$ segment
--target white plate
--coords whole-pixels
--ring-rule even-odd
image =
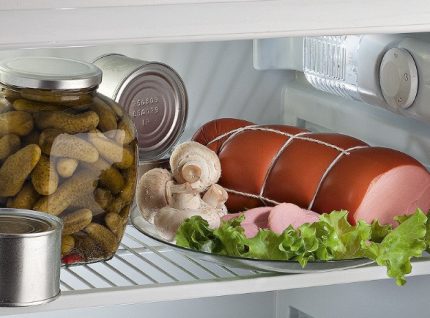
[[[364,266],[374,262],[369,259],[359,259],[332,261],[320,261],[308,262],[304,269],[297,261],[264,260],[227,256],[220,255],[183,248],[173,243],[164,240],[158,233],[154,225],[146,221],[141,215],[137,207],[131,212],[131,221],[135,228],[145,235],[186,255],[194,258],[222,265],[227,265],[238,268],[242,268],[283,273],[304,273],[329,271],[353,268]]]

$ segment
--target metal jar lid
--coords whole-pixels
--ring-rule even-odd
[[[104,76],[103,81],[99,88],[99,92],[113,99],[123,107],[132,119],[136,127],[139,146],[140,160],[150,160],[160,158],[167,154],[178,141],[184,130],[186,123],[188,108],[188,99],[184,83],[181,78],[172,68],[165,64],[157,62],[148,62],[131,58],[117,54],[109,54],[97,59],[94,63],[102,69]]]
[[[17,57],[4,60],[0,62],[0,83],[7,85],[19,87],[39,89],[56,89],[61,90],[84,89],[94,87],[100,84],[102,77],[102,73],[100,69],[92,64],[80,61],[70,59],[49,57]]]

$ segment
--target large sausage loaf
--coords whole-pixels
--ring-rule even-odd
[[[221,160],[222,174],[219,183],[229,191],[227,206],[231,213],[265,205],[273,205],[284,202],[297,204],[301,207],[320,213],[328,213],[334,210],[344,209],[349,211],[350,222],[354,223],[361,219],[369,222],[377,218],[383,224],[394,223],[393,216],[412,213],[419,207],[427,212],[430,207],[430,174],[417,160],[401,152],[391,149],[379,147],[371,147],[362,141],[346,135],[331,133],[314,133],[295,127],[283,125],[275,125],[259,126],[247,121],[234,119],[218,119],[205,124],[195,134],[193,139],[215,151]]]

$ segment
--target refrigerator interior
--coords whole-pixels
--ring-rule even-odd
[[[283,92],[285,84],[294,79],[294,74],[283,71],[258,71],[253,68],[253,42],[248,40],[238,41],[207,42],[129,45],[110,45],[87,47],[55,48],[51,49],[27,49],[0,51],[0,59],[21,55],[30,56],[48,56],[65,57],[92,62],[99,56],[109,53],[117,53],[148,61],[158,61],[170,65],[177,71],[184,81],[189,99],[189,111],[186,130],[182,139],[189,139],[195,130],[204,123],[212,119],[222,117],[236,117],[264,123],[281,123],[283,110]]]
[[[124,314],[128,317],[163,317],[180,312],[179,316],[198,317],[276,317],[283,318],[316,317],[348,317],[381,316],[402,317],[411,313],[411,308],[416,311],[415,317],[424,316],[427,305],[425,299],[428,276],[410,277],[405,287],[397,287],[392,280],[382,280],[385,276],[384,270],[376,267],[310,275],[278,275],[216,266],[187,259],[173,252],[154,245],[130,227],[117,258],[106,265],[96,265],[62,270],[62,296],[51,304],[30,308],[0,309],[0,315],[25,315],[39,317],[74,317],[81,314],[96,317],[112,317]],[[0,50],[0,59],[20,55],[41,55],[65,57],[90,61],[103,54],[114,52],[149,61],[160,61],[173,67],[183,77],[189,96],[189,114],[183,140],[189,139],[201,124],[216,118],[227,117],[241,118],[260,124],[291,124],[317,131],[330,131],[343,133],[362,139],[370,144],[391,147],[408,153],[430,168],[430,133],[429,124],[399,115],[378,107],[320,92],[307,83],[300,68],[302,59],[301,38],[281,38],[277,39],[128,45],[124,44],[81,47]],[[426,261],[414,263],[414,275],[430,274]],[[430,37],[423,33],[417,36],[430,41]]]

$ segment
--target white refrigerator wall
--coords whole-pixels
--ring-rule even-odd
[[[276,318],[402,318],[406,317],[415,318],[424,318],[429,317],[428,308],[428,287],[430,283],[430,276],[421,276],[409,278],[407,284],[401,287],[395,285],[394,281],[390,280],[382,280],[330,286],[305,288],[278,292],[277,297],[277,314]],[[338,275],[345,275],[345,273],[339,272]]]
[[[295,79],[285,84],[285,104],[284,123],[302,126],[312,130],[337,132],[350,135],[363,140],[372,145],[389,147],[408,153],[430,168],[430,131],[429,127],[430,123],[428,119],[421,117],[421,121],[395,113],[381,107],[373,106],[323,92],[312,87],[305,79],[303,73],[303,37],[292,38],[257,40],[254,44],[254,64],[257,69],[264,70],[273,70],[296,71]],[[425,96],[430,93],[426,74],[430,66],[427,59],[428,54],[423,51],[424,62],[419,65],[419,73],[423,76],[418,79],[420,95]],[[430,34],[399,34],[394,37],[400,41],[410,38],[418,38],[426,47],[430,47]],[[363,77],[374,70],[370,69],[359,69]],[[412,52],[417,53],[418,47],[410,46]],[[384,35],[378,35],[375,41],[383,39]],[[426,98],[422,104],[425,109],[428,103]]]
[[[372,144],[392,147],[407,152],[426,164],[430,164],[430,130],[428,125],[373,106],[347,100],[317,91],[306,83],[300,71],[290,69],[300,69],[300,42],[285,52],[280,48],[269,53],[277,57],[286,54],[297,67],[280,67],[271,64],[268,70],[255,70],[253,66],[253,41],[242,41],[136,45],[129,45],[0,51],[0,59],[20,55],[44,55],[66,57],[91,61],[103,54],[114,52],[145,60],[164,62],[175,68],[184,80],[189,94],[189,115],[186,131],[183,138],[189,138],[198,127],[209,120],[221,117],[234,117],[246,119],[258,123],[289,123],[320,131],[336,131],[358,137]],[[416,317],[426,317],[425,311],[426,307],[425,299],[428,277],[409,280],[407,287],[399,288],[391,281],[331,286],[272,293],[250,294],[174,302],[109,307],[35,314],[31,317],[74,317],[78,316],[105,317],[114,317],[122,315],[129,317],[239,317],[255,318],[260,317],[292,318],[307,317],[304,312],[316,318],[324,317],[405,317],[408,313]],[[291,305],[304,313],[288,309]],[[365,302],[371,301],[371,306],[362,307]]]
[[[260,124],[273,124],[284,123],[301,126],[314,130],[340,132],[362,139],[370,144],[391,147],[408,153],[430,168],[430,131],[428,124],[396,114],[381,108],[335,96],[316,90],[307,83],[302,72],[302,37],[296,38],[274,39],[251,41],[247,40],[235,41],[134,45],[113,45],[86,47],[8,50],[0,51],[0,59],[22,55],[39,55],[65,57],[91,61],[104,54],[114,52],[149,61],[160,61],[173,67],[184,80],[189,96],[189,112],[186,129],[182,140],[189,139],[198,128],[207,121],[222,117],[233,117],[245,119]],[[430,42],[429,34],[420,34],[420,38]]]
[[[258,71],[253,68],[253,42],[248,40],[238,41],[166,44],[126,45],[61,48],[6,50],[0,51],[0,59],[17,56],[53,56],[92,61],[105,53],[118,53],[145,60],[163,62],[173,67],[185,81],[189,99],[189,111],[186,129],[182,139],[189,139],[196,130],[207,121],[221,117],[236,117],[259,123],[283,123],[285,84],[294,79],[294,73],[283,70],[277,71]],[[158,303],[117,306],[55,311],[47,313],[31,313],[18,316],[33,317],[117,317],[121,315],[128,317],[167,317],[179,312],[178,317],[235,317],[240,318],[275,317],[276,306],[274,292],[263,293]]]
[[[55,311],[39,313],[15,315],[8,317],[39,318],[74,318],[78,317],[87,318],[112,318],[117,317],[134,318],[203,318],[282,318],[276,316],[276,299],[273,292],[260,293],[195,299],[164,302],[159,302],[143,304],[99,307],[91,308]]]
[[[212,119],[223,117],[237,117],[260,123],[281,123],[283,110],[283,89],[288,81],[292,79],[294,74],[284,70],[278,71],[258,71],[253,68],[253,56],[252,41],[207,42],[193,43],[105,46],[22,50],[0,51],[0,59],[22,55],[66,57],[88,61],[93,61],[99,56],[109,53],[118,53],[148,61],[157,61],[165,63],[173,67],[184,80],[189,96],[189,111],[187,127],[183,138],[188,138],[204,123]]]
[[[372,145],[392,148],[408,153],[430,169],[430,133],[429,124],[397,114],[379,107],[349,100],[316,90],[307,83],[303,76],[299,75],[295,81],[288,83],[285,92],[285,104],[284,123],[303,127],[315,131],[325,131],[343,133],[360,139]]]

